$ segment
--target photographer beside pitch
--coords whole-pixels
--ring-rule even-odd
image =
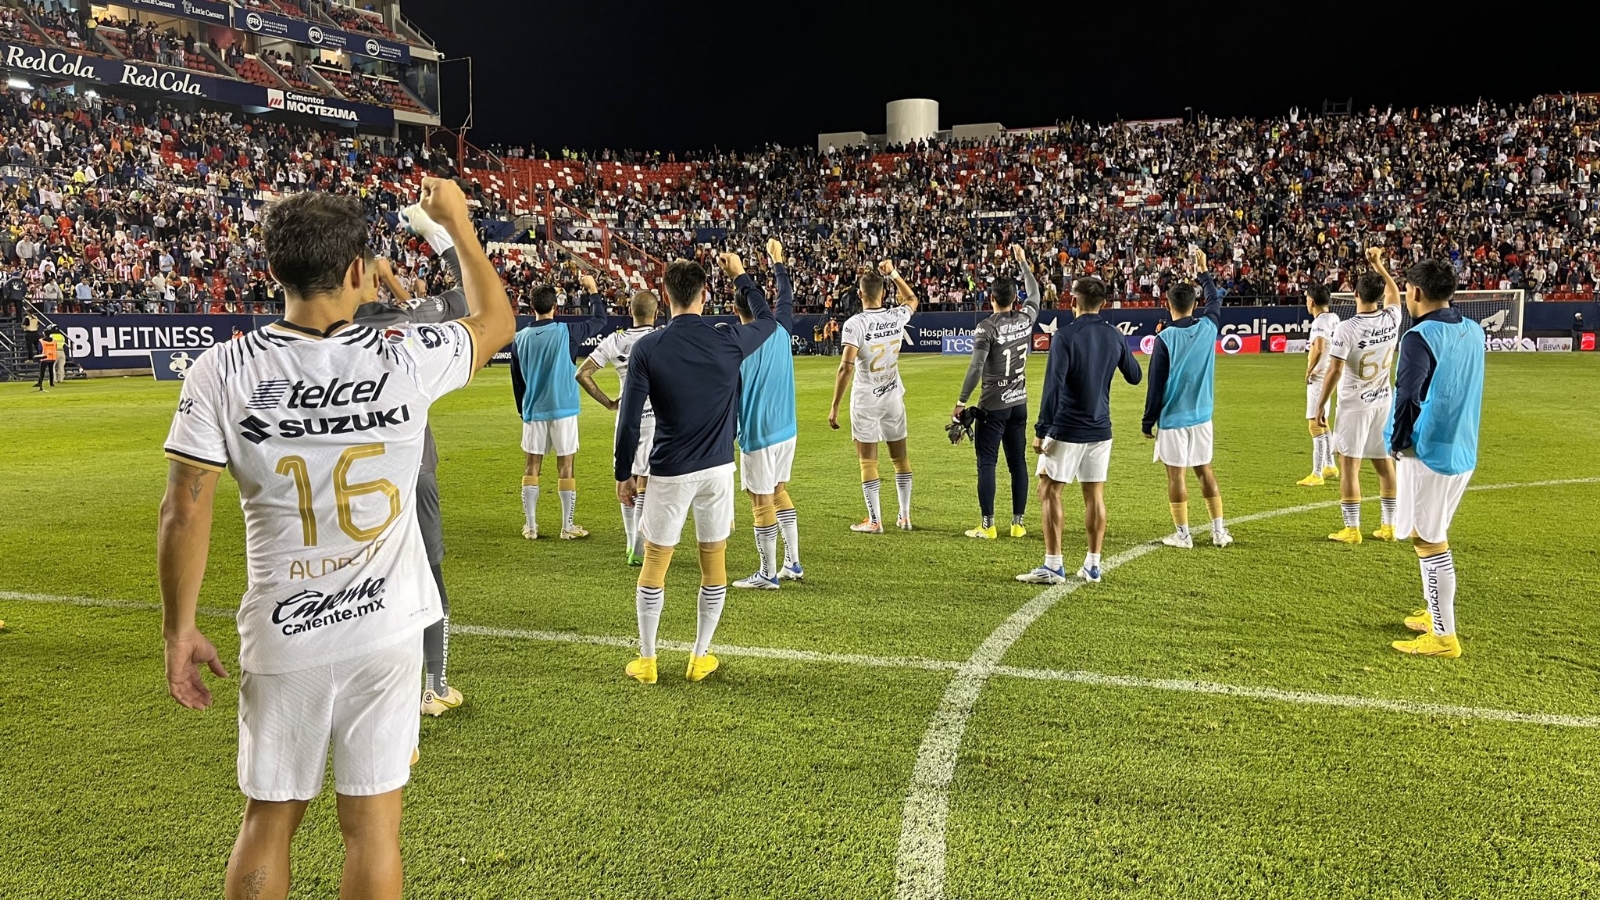
[[[248,801],[224,882],[229,900],[278,900],[290,891],[290,844],[311,799],[321,793],[331,743],[339,824],[346,850],[341,896],[398,899],[404,882],[399,835],[403,795],[419,735],[415,673],[423,666],[422,631],[442,615],[416,516],[416,485],[430,405],[467,382],[514,334],[514,315],[496,271],[477,242],[465,198],[455,182],[430,178],[423,181],[421,206],[457,245],[470,316],[455,322],[400,327],[393,335],[348,321],[378,292],[366,218],[357,200],[320,192],[298,193],[268,208],[262,226],[270,272],[288,293],[285,319],[202,353],[188,373],[165,447],[170,462],[157,545],[168,690],[183,707],[205,709],[213,701],[199,668],[227,677],[216,650],[196,626],[196,607],[209,551],[215,490],[225,467],[239,483],[250,581],[237,618],[241,638],[238,777]]]
[[[975,328],[972,357],[951,419],[961,421],[971,394],[981,384],[978,430],[974,438],[978,470],[977,489],[981,518],[980,526],[965,533],[967,537],[992,540],[998,537],[994,519],[998,455],[1003,445],[1011,481],[1012,509],[1011,538],[1025,537],[1024,519],[1029,491],[1029,472],[1027,466],[1027,396],[1026,367],[1040,307],[1039,286],[1021,243],[1013,244],[1013,256],[1023,276],[1027,295],[1021,310],[1015,309],[1016,287],[1010,278],[1002,277],[994,282],[990,296],[992,314]]]
[[[703,319],[707,275],[698,263],[680,260],[668,265],[663,281],[672,314],[668,325],[644,336],[635,344],[619,410],[614,463],[618,500],[624,507],[633,504],[638,489],[633,470],[646,400],[655,410],[656,434],[649,456],[651,496],[639,524],[645,539],[644,559],[636,587],[636,611],[640,637],[640,656],[625,667],[626,674],[647,685],[657,682],[656,634],[664,601],[665,577],[688,514],[693,510],[701,574],[696,638],[686,673],[687,681],[700,682],[719,667],[709,648],[727,596],[726,546],[734,518],[734,435],[739,406],[742,363],[761,348],[778,327],[772,309],[736,254],[722,253],[718,265],[741,293],[754,318],[749,324],[715,328]]]

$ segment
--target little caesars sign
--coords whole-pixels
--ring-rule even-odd
[[[118,84],[193,96],[204,96],[203,86],[190,74],[160,68],[38,48],[27,47],[4,43],[4,66],[12,70],[66,78],[82,79],[109,84]]]

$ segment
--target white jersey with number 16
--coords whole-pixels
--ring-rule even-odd
[[[165,447],[168,458],[201,468],[230,471],[238,483],[244,519],[249,583],[238,617],[242,668],[256,674],[280,674],[335,662],[377,650],[416,634],[442,615],[416,519],[416,484],[431,403],[471,380],[474,353],[470,331],[458,322],[375,328],[351,324],[325,337],[299,332],[276,323],[205,352],[188,372]]]
[[[911,318],[912,310],[904,305],[891,308],[869,309],[850,317],[843,326],[841,344],[858,348],[852,397],[870,396],[878,399],[904,394],[898,375],[898,361],[905,328]]]

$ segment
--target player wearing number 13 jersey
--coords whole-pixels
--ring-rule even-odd
[[[846,382],[851,384],[850,428],[858,453],[867,518],[852,527],[855,532],[879,534],[883,532],[880,509],[879,442],[887,443],[896,476],[899,528],[911,530],[912,473],[907,453],[907,425],[903,386],[899,378],[898,361],[904,330],[919,304],[910,287],[887,259],[880,263],[877,271],[865,271],[857,280],[863,311],[847,319],[842,331],[842,353],[830,414],[830,427],[838,429],[838,412]],[[886,278],[894,280],[899,306],[885,307]]]
[[[423,662],[422,631],[442,615],[416,516],[416,488],[431,403],[461,386],[513,335],[513,317],[497,276],[478,245],[462,193],[454,182],[427,179],[421,206],[455,240],[470,315],[461,321],[379,328],[350,324],[358,306],[377,295],[366,217],[356,201],[317,192],[296,195],[269,209],[263,227],[269,265],[288,294],[285,319],[204,353],[189,371],[165,446],[171,464],[158,541],[169,689],[184,706],[205,707],[211,700],[196,666],[224,675],[214,648],[195,628],[194,613],[209,543],[212,503],[219,472],[226,468],[239,484],[249,581],[237,619],[241,639],[238,778],[250,802],[228,871],[228,897],[288,893],[290,839],[309,801],[320,793],[330,746],[348,857],[342,887],[351,896],[400,897],[400,789],[407,781],[418,734],[416,678]]]
[[[1337,389],[1338,413],[1333,431],[1340,473],[1343,528],[1329,535],[1329,540],[1357,545],[1362,542],[1360,466],[1363,459],[1371,461],[1380,483],[1381,526],[1372,536],[1382,541],[1394,541],[1393,520],[1397,487],[1394,465],[1384,445],[1383,432],[1390,416],[1392,392],[1392,367],[1400,336],[1401,314],[1399,289],[1384,267],[1382,248],[1369,248],[1366,258],[1373,269],[1357,278],[1357,314],[1337,325],[1329,351],[1331,360],[1321,393],[1318,424],[1327,425],[1327,400]]]

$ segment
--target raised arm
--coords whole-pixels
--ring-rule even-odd
[[[413,299],[410,293],[395,275],[389,260],[380,258],[376,263],[378,279],[397,303],[408,303]]]
[[[1017,263],[1023,279],[1026,297],[1023,305],[1033,307],[1036,311],[1041,305],[1040,287],[1022,244],[1018,242],[1013,245],[1013,256]]]
[[[1220,329],[1221,321],[1222,293],[1216,285],[1209,267],[1207,255],[1197,248],[1194,253],[1194,264],[1197,281],[1201,287],[1205,301],[1205,305],[1202,315],[1210,320]]]
[[[609,317],[605,297],[599,292],[597,283],[592,276],[586,274],[581,277],[580,282],[585,293],[585,301],[590,313],[589,318],[577,323],[567,324],[568,332],[574,357],[581,355],[581,346],[586,341],[605,332],[609,325]]]
[[[207,561],[212,528],[214,495],[221,471],[173,459],[169,464],[169,476],[160,508],[157,542],[157,563],[163,610],[166,677],[170,694],[183,706],[201,710],[210,706],[213,698],[198,669],[204,665],[217,677],[228,677],[215,648],[196,625],[196,610]]]
[[[917,311],[920,302],[911,287],[900,274],[895,266],[888,260],[882,260],[879,265],[879,272],[893,281],[896,287],[896,294],[898,305],[906,307],[912,312]]]
[[[1367,261],[1378,274],[1383,278],[1385,284],[1384,307],[1397,306],[1401,303],[1401,294],[1398,286],[1387,269],[1384,260],[1384,250],[1380,247],[1369,247],[1365,253]]]
[[[423,178],[421,204],[424,211],[448,233],[454,243],[461,269],[462,284],[470,315],[460,320],[472,336],[474,347],[474,370],[482,368],[511,341],[515,331],[515,315],[498,274],[479,243],[461,188],[453,179]]]
[[[758,350],[775,331],[778,323],[763,291],[745,271],[739,256],[734,253],[723,253],[718,255],[718,265],[726,276],[732,279],[754,315],[754,320],[748,324],[738,325],[728,330],[736,344],[742,356],[747,358]]]
[[[793,334],[794,303],[792,281],[786,267],[786,254],[782,244],[777,239],[770,239],[767,243],[767,251],[773,263],[774,279],[777,293],[775,315],[778,322],[785,330]]]

